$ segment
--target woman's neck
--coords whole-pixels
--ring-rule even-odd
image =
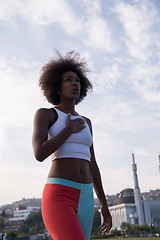
[[[59,108],[58,109],[66,113],[71,113],[71,115],[75,115],[76,113],[75,108],[75,104],[65,104],[67,103],[63,104],[65,103],[61,103],[55,107]]]

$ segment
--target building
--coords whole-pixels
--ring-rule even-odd
[[[28,220],[26,219],[30,216],[29,215],[35,212],[38,212],[40,208],[38,207],[30,207],[22,206],[20,205],[14,212],[14,217],[12,218],[10,218],[10,222],[17,221],[23,221]]]
[[[15,211],[14,210],[14,214],[13,218],[10,218],[9,222],[5,224],[5,227],[4,227],[2,232],[13,231],[17,232],[19,231],[21,226],[24,222],[25,221],[27,220],[30,215],[31,214],[35,212],[38,212],[40,208],[41,207],[28,207],[19,205],[21,206],[17,207]]]
[[[138,181],[137,168],[134,157],[134,154],[132,154],[133,162],[132,166],[134,183],[134,189],[125,189],[118,194],[117,195],[117,203],[119,204],[109,207],[110,212],[112,216],[113,225],[113,229],[117,228],[119,230],[122,222],[126,222],[130,224],[137,224],[141,225],[145,224],[149,225],[153,224],[156,227],[160,227],[160,201],[156,200],[143,200],[141,196],[139,185]]]

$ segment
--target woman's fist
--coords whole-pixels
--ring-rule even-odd
[[[78,118],[73,120],[69,119],[71,118],[71,114],[69,113],[66,119],[66,127],[68,127],[71,131],[73,133],[77,133],[84,129],[86,127],[85,122],[85,120],[81,118]]]

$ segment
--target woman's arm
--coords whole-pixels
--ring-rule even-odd
[[[90,149],[91,155],[91,160],[90,169],[92,178],[93,186],[97,196],[100,203],[101,213],[103,218],[103,222],[100,228],[103,233],[109,233],[109,232],[112,227],[112,218],[109,211],[106,198],[105,195],[102,184],[100,171],[96,161],[95,156],[93,144],[92,145]],[[87,121],[90,127],[92,134],[92,128],[91,123],[89,119],[87,119]]]
[[[34,153],[36,159],[41,162],[57,150],[69,137],[72,133],[78,132],[82,130],[85,126],[84,127],[84,122],[81,118],[81,120],[76,119],[74,120],[70,120],[71,115],[69,113],[66,119],[66,125],[64,129],[54,137],[50,139],[48,139],[48,130],[49,128],[55,120],[55,115],[52,109],[45,109],[44,108],[37,110],[37,111],[34,118],[34,122],[33,131],[32,142]]]
[[[100,203],[101,212],[103,219],[102,225],[100,227],[102,232],[105,233],[109,233],[109,232],[112,227],[112,218],[109,211],[106,198],[105,195],[102,184],[100,172],[98,166],[96,162],[93,145],[91,147],[91,160],[90,169],[92,178],[93,186],[97,196]]]

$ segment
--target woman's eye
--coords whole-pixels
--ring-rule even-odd
[[[80,83],[80,80],[81,79],[77,78],[74,80],[71,78],[66,78],[65,81],[76,81],[76,82]]]

